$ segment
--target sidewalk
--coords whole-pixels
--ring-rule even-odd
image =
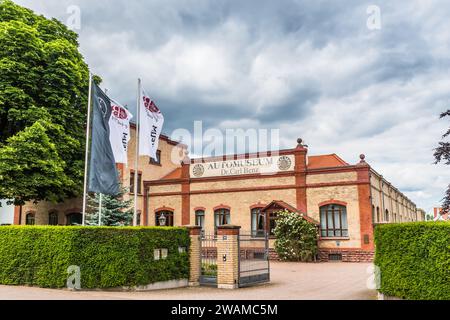
[[[217,299],[259,300],[310,299],[318,300],[325,299],[354,300],[369,299],[376,299],[376,291],[367,289],[366,282],[370,275],[366,271],[370,264],[366,263],[293,263],[271,262],[271,282],[268,284],[235,290],[228,290],[205,287],[196,287],[144,292],[80,291],[76,292],[65,290],[45,289],[28,287],[0,286],[0,299],[28,299],[32,300],[49,299],[68,299],[72,300],[83,299],[93,300],[98,299],[177,299],[181,300],[188,299],[208,300]]]

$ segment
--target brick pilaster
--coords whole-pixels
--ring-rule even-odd
[[[21,207],[19,206],[15,206],[14,209],[14,220],[13,224],[15,225],[19,225],[23,223],[22,222],[23,219],[21,215]]]
[[[189,284],[191,286],[199,286],[199,280],[201,273],[201,226],[188,226],[188,228],[190,235],[189,262],[190,260]]]
[[[294,150],[295,162],[294,173],[295,177],[296,193],[296,205],[299,210],[307,214],[307,207],[306,184],[306,179],[307,159],[306,161],[307,153],[307,149],[301,142],[300,138],[297,146]]]
[[[182,225],[189,225],[190,223],[190,187],[189,174],[190,162],[189,158],[185,158],[183,161],[182,166],[182,173],[181,173],[183,181],[181,184],[182,197],[182,211],[181,213],[182,217],[181,221]]]
[[[218,288],[229,289],[234,289],[238,288],[239,274],[239,236],[240,226],[225,225],[223,226],[219,226],[217,232],[217,284]]]
[[[148,186],[144,184],[144,196],[142,198],[143,203],[143,207],[142,205],[143,210],[141,213],[141,225],[144,226],[148,226],[148,215],[149,217],[148,208],[148,203],[149,199],[148,198],[149,188]]]
[[[126,185],[126,182],[124,180],[125,169],[125,165],[122,163],[116,163],[116,167],[118,171],[119,175],[119,179],[123,185]]]
[[[361,154],[361,161],[358,165],[357,173],[358,187],[358,194],[360,217],[360,225],[361,247],[362,250],[367,250],[369,251],[374,250],[373,231],[372,210],[371,197],[370,174],[370,167],[364,160],[365,156]]]

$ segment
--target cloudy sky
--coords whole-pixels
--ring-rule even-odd
[[[169,135],[178,127],[192,131],[194,120],[203,120],[203,127],[224,130],[230,128],[279,129],[282,148],[295,147],[297,137],[302,137],[309,146],[309,154],[336,153],[350,163],[356,163],[363,152],[368,162],[421,207],[428,211],[439,202],[450,179],[450,167],[433,164],[433,150],[449,123],[438,118],[439,113],[450,106],[450,4],[446,1],[332,1],[268,1],[254,0],[238,1],[96,0],[15,0],[21,4],[49,17],[55,17],[66,23],[71,22],[71,5],[78,6],[81,14],[80,48],[93,72],[101,76],[110,95],[133,109],[136,101],[136,79],[141,76],[146,91],[152,95],[163,112],[166,120],[164,132]],[[367,21],[371,16],[366,9],[371,5],[378,5],[381,13],[381,29],[368,28]]]

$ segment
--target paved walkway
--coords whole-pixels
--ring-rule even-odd
[[[0,299],[68,299],[72,300],[81,299],[165,299],[177,299],[181,300],[190,299],[208,300],[215,299],[250,299],[254,300],[291,299],[301,300],[306,299],[376,299],[376,291],[367,289],[366,282],[370,275],[366,271],[370,264],[364,263],[293,263],[271,262],[271,283],[237,290],[229,290],[205,287],[196,287],[144,292],[80,291],[76,292],[65,290],[45,289],[28,287],[6,286],[0,286]]]

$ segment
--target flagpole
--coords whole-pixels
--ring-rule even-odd
[[[133,222],[133,226],[137,226],[137,217],[138,185],[138,171],[139,149],[139,123],[140,119],[141,87],[141,79],[138,79],[138,83],[137,106],[137,110],[136,127],[136,131],[135,136],[136,134],[135,153],[134,178],[134,207]]]
[[[90,124],[91,106],[92,84],[92,74],[89,70],[89,82],[88,97],[87,120],[86,136],[85,157],[84,180],[83,200],[82,215],[82,223],[83,227],[85,225],[86,207],[87,186],[88,168],[88,153],[89,149],[90,129]]]
[[[98,226],[101,226],[102,210],[102,193],[100,193],[99,196],[99,210],[98,214],[99,214],[98,222]]]

